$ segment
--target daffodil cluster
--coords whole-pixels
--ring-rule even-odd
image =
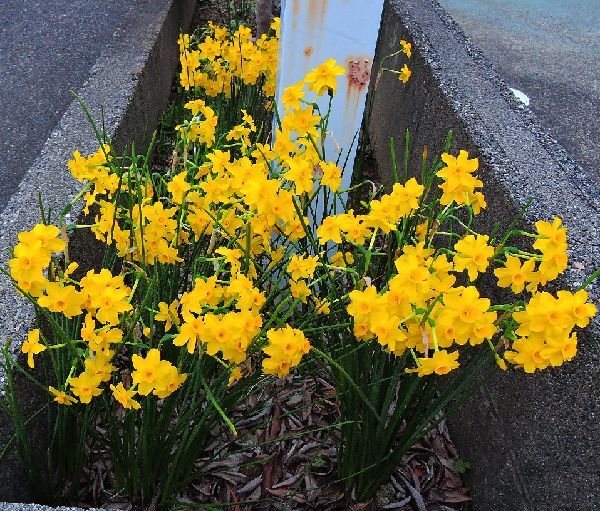
[[[34,297],[40,297],[49,283],[44,273],[50,265],[53,254],[62,252],[67,244],[60,236],[60,230],[54,225],[37,224],[31,231],[20,232],[18,236],[19,242],[14,248],[13,257],[8,262],[11,275],[19,291],[27,293]]]
[[[122,275],[113,276],[107,268],[97,272],[90,270],[79,282],[71,275],[77,268],[77,263],[70,263],[62,272],[60,262],[52,259],[52,254],[65,250],[66,242],[59,237],[58,227],[38,224],[31,230],[20,234],[21,243],[16,247],[15,257],[10,264],[11,274],[18,287],[37,300],[38,306],[49,313],[75,321],[81,327],[74,339],[62,339],[64,343],[48,344],[37,328],[31,331],[22,346],[23,353],[27,354],[29,367],[35,366],[34,356],[51,349],[63,349],[70,345],[79,345],[80,362],[83,370],[76,377],[72,374],[62,384],[71,391],[74,397],[67,395],[65,391],[49,388],[57,403],[67,405],[76,402],[76,397],[82,403],[87,404],[102,392],[101,385],[109,381],[117,369],[111,362],[116,353],[112,348],[121,344],[123,339],[123,332],[120,327],[124,316],[134,308],[130,303],[132,291],[125,283]],[[20,247],[27,247],[29,253],[35,254],[44,261],[36,270],[40,274],[35,287],[26,290],[21,279],[25,278],[21,270],[25,263]],[[45,269],[51,280],[42,273]]]
[[[211,356],[229,374],[229,384],[261,368],[263,373],[285,377],[317,343],[327,346],[329,328],[361,341],[377,343],[383,351],[411,361],[407,370],[421,376],[446,374],[459,367],[464,346],[492,350],[501,367],[508,361],[528,372],[569,361],[576,353],[575,327],[585,327],[596,311],[584,291],[560,291],[556,297],[540,289],[563,272],[567,264],[566,231],[559,219],[537,222],[535,234],[517,230],[500,239],[475,232],[472,219],[486,207],[477,161],[462,149],[456,156],[445,152],[423,182],[412,176],[351,205],[345,190],[340,190],[342,173],[338,160],[325,154],[328,112],[320,110],[318,98],[335,94],[338,78],[346,71],[331,58],[310,71],[302,81],[285,88],[273,138],[267,139],[250,106],[231,113],[221,100],[230,98],[234,80],[273,96],[279,21],[273,22],[274,36],[253,41],[250,30],[242,26],[232,33],[213,24],[200,44],[187,35],[180,36],[181,84],[189,92],[184,101],[185,118],[176,127],[173,157],[162,174],[116,157],[106,144],[87,157],[76,151],[68,165],[75,179],[85,182],[85,205],[93,215],[92,233],[120,262],[109,269],[90,270],[78,280],[73,277],[76,266],[59,263],[57,255],[66,248],[66,230],[44,224],[21,234],[9,266],[18,289],[34,298],[40,308],[76,326],[75,333],[52,344],[35,329],[23,345],[30,367],[42,352],[75,345],[78,358],[67,378],[49,389],[58,404],[89,403],[108,387],[119,404],[127,409],[139,409],[138,395],[164,399],[185,384],[193,359]],[[482,276],[493,271],[499,287],[533,296],[493,305],[490,292],[478,285]],[[513,235],[535,238],[530,253],[508,245]],[[401,52],[411,58],[411,45],[403,41]],[[318,200],[325,214],[314,214]]]
[[[441,159],[445,164],[437,173],[441,194],[438,200],[442,211],[433,223],[428,219],[416,225],[413,244],[406,244],[393,263],[397,273],[389,278],[379,293],[373,285],[349,292],[348,312],[353,319],[354,334],[358,340],[375,339],[386,350],[400,357],[409,349],[417,367],[413,371],[422,376],[429,374],[445,374],[459,367],[458,351],[448,352],[466,344],[473,346],[486,344],[493,348],[498,365],[505,370],[507,362],[498,354],[503,344],[492,339],[511,339],[515,341],[506,353],[506,360],[527,371],[560,365],[575,356],[577,343],[574,327],[586,327],[597,308],[587,301],[587,294],[583,289],[576,292],[560,291],[557,298],[538,289],[558,277],[567,267],[567,251],[566,230],[559,219],[536,222],[536,233],[517,232],[522,235],[535,238],[531,253],[491,241],[490,236],[479,234],[470,229],[455,242],[452,250],[435,248],[434,238],[453,237],[457,235],[441,231],[441,225],[451,210],[467,207],[474,216],[486,206],[482,192],[476,190],[484,185],[474,174],[478,167],[477,159],[469,159],[467,151],[460,151],[458,158],[444,152]],[[394,213],[392,197],[403,187],[395,183],[392,193],[370,202],[370,211],[358,218],[359,227],[354,226],[356,234],[351,234],[343,223],[356,218],[350,213],[327,218],[317,230],[321,243],[344,241],[361,245],[379,229],[385,233],[395,229],[400,222],[413,216],[422,217],[427,206],[420,202],[424,189],[411,177],[401,195],[405,205],[403,211]],[[494,306],[489,298],[483,297],[474,283],[494,265],[498,287],[509,287],[518,294],[526,290],[533,294],[528,302]]]
[[[397,75],[399,81],[405,84],[408,82],[412,74],[411,70],[405,62],[399,70],[393,69],[385,67],[384,65],[387,60],[398,55],[403,54],[407,59],[411,59],[412,55],[413,48],[411,43],[405,40],[400,40],[399,44],[400,48],[399,50],[387,55],[382,59],[381,66],[381,72],[386,71],[390,72]]]
[[[568,261],[567,231],[559,218],[537,221],[532,232],[511,226],[479,233],[479,216],[487,207],[478,161],[463,150],[430,158],[425,149],[420,172],[411,170],[407,156],[401,179],[393,159],[393,182],[380,187],[369,181],[342,188],[345,153],[329,153],[331,100],[346,69],[330,58],[281,91],[281,104],[274,106],[279,19],[274,21],[270,34],[254,40],[247,26],[231,30],[211,24],[201,40],[184,34],[179,38],[181,90],[168,134],[154,153],[121,155],[104,139],[91,155],[75,151],[67,167],[84,188],[51,226],[49,218],[19,236],[8,266],[16,289],[33,303],[42,322],[23,339],[22,352],[29,368],[49,368],[42,384],[59,409],[50,413],[54,438],[76,439],[79,450],[88,449],[91,429],[101,451],[110,452],[115,488],[143,508],[152,494],[158,509],[171,509],[175,497],[197,473],[196,454],[205,451],[219,424],[238,434],[233,420],[272,377],[282,378],[281,386],[317,368],[334,386],[338,402],[340,442],[337,467],[350,492],[365,501],[373,497],[415,439],[422,437],[453,401],[486,370],[507,369],[508,364],[529,373],[564,364],[577,354],[577,329],[585,328],[597,311],[584,288],[549,292],[545,287],[566,270]],[[95,266],[70,261],[69,238],[81,230],[92,235],[100,248]],[[76,200],[83,200],[84,219],[73,225],[65,214]],[[412,74],[406,63],[400,71],[389,69],[405,84]],[[413,45],[403,40],[397,53],[412,58]],[[72,472],[74,496],[83,473]],[[5,350],[6,369],[18,365]],[[365,452],[364,437],[379,440]]]
[[[110,149],[109,144],[103,144],[96,152],[85,157],[77,149],[73,154],[73,159],[67,163],[73,177],[81,182],[87,182],[87,187],[92,188],[84,196],[85,204],[84,211],[88,214],[90,205],[96,201],[97,196],[101,196],[105,195],[110,199],[119,187],[119,180],[117,175],[110,171],[110,167],[107,165]]]
[[[577,334],[572,330],[576,327],[583,328],[589,324],[590,320],[597,312],[596,306],[588,302],[588,295],[583,289],[574,293],[567,291],[559,291],[556,297],[547,292],[541,292],[534,294],[523,310],[514,313],[514,318],[520,324],[515,332],[516,338],[510,351],[506,351],[506,359],[510,362],[530,373],[552,366],[561,366],[565,361],[569,361],[577,354]]]
[[[304,355],[309,352],[311,347],[309,342],[302,331],[291,327],[288,325],[281,329],[270,330],[267,335],[269,344],[264,350],[265,354],[269,356],[263,360],[263,370],[268,374],[274,374],[280,377],[286,376],[289,372],[291,368],[297,366]]]
[[[272,36],[264,34],[258,39],[254,41],[251,29],[242,25],[232,34],[225,28],[209,22],[208,35],[198,44],[187,34],[182,34],[179,38],[180,61],[182,68],[180,75],[180,84],[187,90],[200,87],[207,96],[215,96],[222,94],[226,97],[230,97],[233,79],[239,79],[246,85],[258,85],[268,97],[274,95],[277,64],[279,25],[279,17],[271,23]]]
[[[444,206],[453,203],[460,205],[470,205],[476,215],[481,209],[487,207],[483,194],[477,190],[483,187],[483,182],[473,174],[478,168],[478,158],[469,159],[467,151],[461,150],[457,157],[444,153],[441,158],[445,164],[444,168],[438,172],[438,176],[442,178],[442,182],[439,186],[443,193],[440,199],[440,204]]]
[[[390,280],[381,294],[374,286],[350,292],[348,311],[354,321],[354,332],[357,339],[366,340],[374,337],[386,350],[400,357],[408,350],[423,355],[415,358],[418,365],[418,372],[421,376],[433,373],[444,374],[457,367],[458,352],[449,354],[446,350],[468,344],[475,346],[493,338],[497,331],[497,313],[489,310],[491,305],[490,300],[481,296],[475,286],[456,286],[457,275],[461,270],[444,254],[436,254],[432,248],[428,248],[421,242],[414,246],[406,246],[394,263],[397,273]],[[433,353],[434,359],[428,360],[428,353]],[[453,358],[452,365],[448,362],[450,354]]]

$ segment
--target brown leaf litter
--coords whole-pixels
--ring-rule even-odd
[[[382,488],[373,502],[361,503],[348,501],[336,470],[336,447],[340,433],[335,425],[339,419],[334,387],[326,379],[318,377],[308,379],[292,376],[273,383],[259,396],[237,410],[232,419],[238,431],[237,439],[227,430],[214,439],[209,450],[197,463],[198,468],[205,465],[206,477],[191,485],[178,499],[192,508],[201,509],[200,504],[230,504],[228,508],[238,511],[305,510],[332,511],[342,510],[361,511],[389,510],[408,511],[466,511],[471,507],[468,493],[455,466],[458,455],[444,422],[409,451],[389,483]],[[248,410],[262,409],[254,416],[246,419]]]

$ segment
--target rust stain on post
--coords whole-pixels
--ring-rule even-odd
[[[360,92],[368,85],[371,74],[372,58],[368,56],[350,56],[346,61],[346,77],[348,84],[348,90],[355,88]]]
[[[311,41],[315,45],[320,46],[323,38],[325,21],[327,16],[328,4],[328,0],[308,0],[307,10],[306,14],[307,18],[307,39]]]
[[[313,22],[313,21],[322,23],[325,17],[326,12],[328,7],[328,0],[309,0],[309,8],[308,12],[309,18],[309,22]]]
[[[292,3],[292,26],[294,30],[297,26],[298,19],[300,12],[300,0],[293,0]]]
[[[345,76],[347,82],[346,99],[344,107],[344,122],[346,126],[353,125],[353,121],[358,112],[360,99],[363,91],[365,91],[370,81],[372,64],[372,56],[361,55],[363,56],[349,56],[346,60],[346,72]]]

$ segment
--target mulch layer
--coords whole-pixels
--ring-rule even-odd
[[[177,509],[226,509],[234,511],[308,510],[329,511],[345,510],[358,511],[396,510],[401,511],[466,511],[470,509],[469,489],[462,482],[459,472],[463,467],[444,422],[407,453],[389,483],[384,485],[373,502],[358,502],[345,494],[343,482],[339,480],[336,468],[336,447],[339,437],[337,406],[334,387],[325,378],[289,376],[270,385],[257,396],[253,396],[230,417],[238,430],[237,438],[228,429],[212,438],[209,447],[196,464],[207,474],[192,484],[179,496]],[[129,511],[133,509],[127,499],[102,490],[103,482],[96,480],[93,485],[102,508]]]

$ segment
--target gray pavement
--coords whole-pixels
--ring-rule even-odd
[[[489,59],[508,86],[521,91],[530,98],[530,107],[550,134],[578,160],[600,189],[600,0],[438,0]]]
[[[112,11],[115,17],[112,24],[96,54],[98,58],[89,57],[87,70],[82,71],[82,85],[74,87],[89,107],[95,120],[100,117],[100,107],[104,109],[106,129],[118,153],[134,139],[139,149],[156,127],[160,114],[166,107],[178,61],[177,38],[180,32],[189,30],[197,0],[134,0],[122,19]],[[36,207],[38,191],[42,190],[45,206],[57,212],[80,191],[81,186],[71,177],[65,164],[74,148],[87,152],[97,149],[97,141],[78,104],[72,100],[26,171],[18,186],[14,182],[7,205],[0,212],[0,266],[5,266],[10,247],[15,245],[18,232],[31,227],[40,217]],[[0,277],[0,344],[9,341],[14,354],[19,352],[19,344],[33,324],[34,314],[29,302],[18,297],[9,279]],[[32,499],[25,487],[26,479],[15,456],[10,455],[0,460],[0,500],[21,501]],[[70,234],[70,253],[84,268],[95,262],[86,233],[81,229]],[[6,444],[13,431],[8,416],[0,411],[0,447]],[[93,24],[93,12],[82,9],[78,13],[73,9],[71,29],[80,30],[76,18],[88,11],[88,24]],[[32,412],[27,386],[22,386],[24,413]],[[0,503],[0,511],[18,511],[32,508]],[[81,208],[79,202],[71,212],[73,218],[78,218]],[[39,121],[32,116],[24,126],[28,128]],[[74,42],[69,54],[78,54],[80,49]],[[0,369],[0,394],[6,381]],[[63,67],[61,72],[49,73],[55,77],[64,76],[66,72]],[[98,17],[108,4],[98,4]],[[45,30],[40,24],[36,37]],[[0,0],[0,7],[4,7],[5,0]],[[0,171],[0,182],[5,178]],[[45,100],[43,91],[38,94]],[[86,28],[95,33],[92,26]]]
[[[74,0],[66,2],[62,0],[2,0],[0,12],[0,213],[3,209],[27,170],[41,150],[48,137],[73,99],[70,91],[79,89],[87,78],[92,67],[117,28],[121,26],[123,17],[132,7],[134,0]]]

